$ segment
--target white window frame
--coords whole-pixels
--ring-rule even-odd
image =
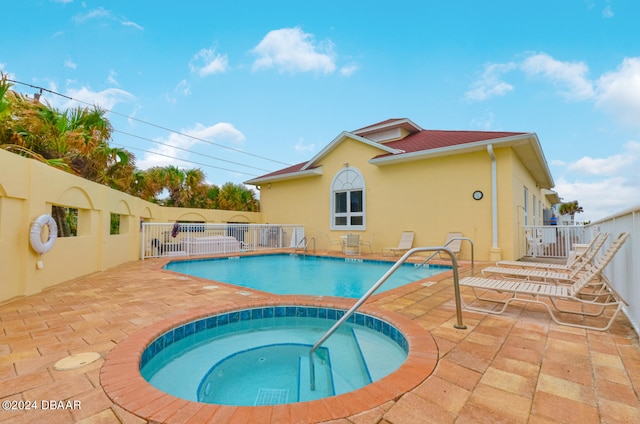
[[[332,181],[330,197],[330,230],[366,230],[366,190],[365,179],[358,169],[351,167],[345,167],[336,173]],[[362,192],[362,212],[351,212],[351,192]],[[335,203],[336,193],[347,193],[347,212],[336,212],[336,201]],[[355,225],[351,223],[353,217],[362,217],[362,225]],[[346,225],[341,225],[336,224],[336,218],[346,217]]]

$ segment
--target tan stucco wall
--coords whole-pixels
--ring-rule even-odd
[[[172,222],[177,220],[200,221],[215,223],[236,222],[262,223],[262,213],[180,208],[165,208],[50,167],[34,160],[21,157],[0,149],[0,302],[19,296],[36,293],[50,286],[84,275],[103,270],[140,257],[140,219],[150,222]],[[31,223],[41,214],[51,214],[51,205],[78,208],[78,236],[58,238],[51,250],[43,255],[39,255],[30,247],[29,234]],[[110,213],[121,214],[120,234],[110,235]],[[38,270],[35,264],[41,260],[44,267]]]

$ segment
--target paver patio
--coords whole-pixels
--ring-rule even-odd
[[[429,278],[429,284],[416,283],[374,296],[369,303],[374,307],[409,318],[431,333],[438,345],[438,362],[432,375],[408,392],[391,401],[350,416],[333,420],[337,423],[460,423],[483,422],[545,423],[623,423],[640,422],[640,343],[626,316],[620,314],[609,331],[599,332],[555,325],[540,305],[512,306],[504,315],[496,316],[462,311],[467,330],[456,330],[452,277],[449,273],[443,277]],[[0,305],[0,399],[18,405],[20,401],[36,401],[39,409],[0,411],[0,423],[142,423],[146,421],[112,402],[101,386],[100,369],[112,349],[130,335],[150,325],[197,308],[227,307],[261,299],[270,299],[274,295],[217,283],[215,289],[204,288],[212,283],[194,277],[184,277],[161,269],[166,259],[133,262],[57,285],[43,292]],[[176,402],[167,411],[181,403],[181,416],[168,412],[168,421],[179,422],[246,422],[254,419],[239,410],[227,416],[215,414],[204,417],[185,402]],[[58,360],[83,352],[98,352],[102,358],[84,367],[63,371],[55,370],[54,365]],[[275,407],[270,416],[259,416],[259,422],[303,421],[304,413],[285,416]],[[471,275],[467,265],[460,276]],[[482,268],[476,264],[475,274]]]

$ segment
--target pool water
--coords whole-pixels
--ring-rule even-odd
[[[357,313],[341,326],[314,354],[316,390],[310,390],[309,350],[345,311],[330,308],[282,306],[259,308],[209,317],[180,326],[159,337],[144,351],[139,372],[151,384],[167,393],[187,400],[225,405],[243,405],[247,406],[281,404],[308,401],[349,392],[365,386],[397,370],[407,357],[408,347],[405,337],[392,325],[373,316]]]
[[[239,256],[227,258],[218,258],[169,262],[164,268],[176,272],[277,294],[291,294],[333,296],[352,298],[359,298],[387,272],[394,263],[382,261],[365,260],[358,258],[335,258],[304,255],[276,254],[274,255]],[[452,268],[447,266],[429,265],[421,268],[413,264],[403,264],[377,291],[382,292],[416,281],[427,278]]]

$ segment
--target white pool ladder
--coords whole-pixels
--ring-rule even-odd
[[[307,255],[306,254],[307,252],[307,248],[310,243],[313,242],[313,250],[315,254],[316,248],[316,242],[315,237],[311,237],[308,241],[306,237],[303,237],[298,243],[294,249],[294,253],[297,253],[298,249],[302,247],[303,249],[303,254]]]

